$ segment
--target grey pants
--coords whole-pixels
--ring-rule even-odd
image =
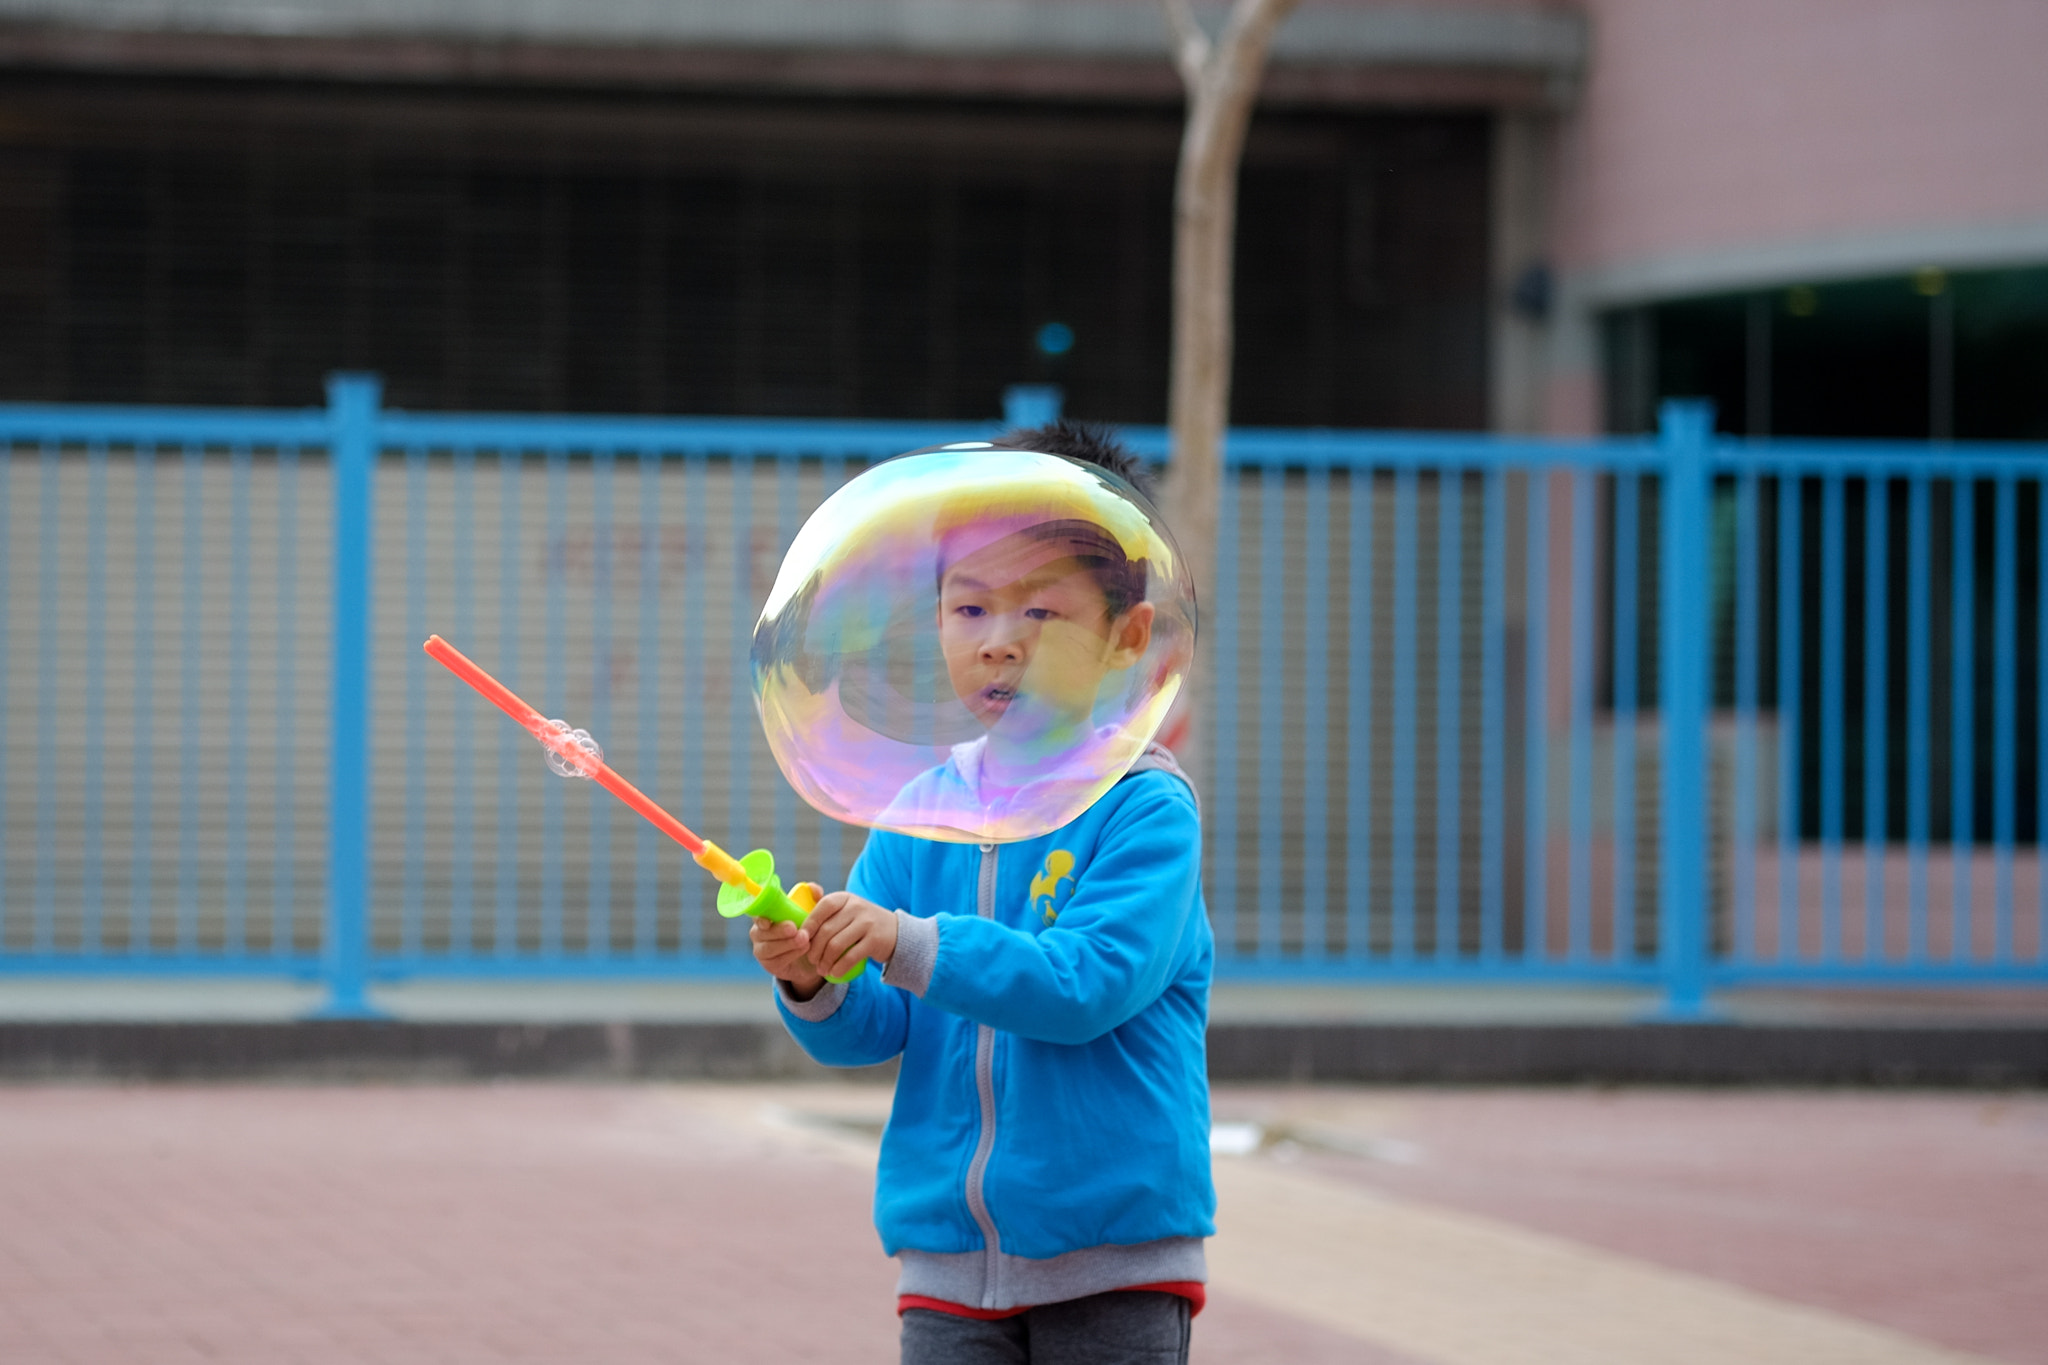
[[[1190,1338],[1190,1307],[1184,1297],[1155,1291],[1116,1291],[1033,1308],[1011,1318],[983,1321],[922,1309],[906,1309],[901,1318],[901,1365],[1186,1365]]]

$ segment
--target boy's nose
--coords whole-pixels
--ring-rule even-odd
[[[983,662],[991,664],[1008,664],[1021,662],[1023,658],[1022,642],[1014,638],[999,640],[993,640],[984,644],[979,652]]]

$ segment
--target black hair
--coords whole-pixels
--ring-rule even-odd
[[[1042,426],[1009,430],[992,442],[994,449],[1038,452],[1068,458],[1100,468],[1125,480],[1148,500],[1154,497],[1149,472],[1141,457],[1124,445],[1111,427],[1060,417]],[[1102,591],[1112,620],[1147,598],[1148,565],[1144,559],[1128,560],[1113,537],[1082,522],[1057,522],[1031,532],[1044,538],[1057,538],[1081,527],[1091,532],[1099,547],[1076,555]]]
[[[1035,525],[1020,533],[1034,540],[1065,544],[1072,557],[1088,572],[1104,596],[1107,613],[1112,620],[1122,616],[1130,607],[1145,600],[1148,584],[1148,567],[1146,559],[1130,560],[1116,537],[1103,528],[1085,520],[1069,519]]]
[[[1006,432],[992,443],[996,448],[1039,452],[1068,458],[1104,469],[1124,479],[1148,499],[1155,497],[1150,473],[1142,458],[1128,448],[1111,427],[1065,418],[1060,418],[1039,427],[1016,429]]]

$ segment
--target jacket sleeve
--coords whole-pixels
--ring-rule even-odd
[[[810,1002],[793,1002],[779,981],[776,985],[777,1005],[786,1027],[805,1052],[822,1065],[846,1067],[877,1065],[899,1055],[907,1043],[911,997],[884,983],[875,963],[845,985],[827,985]],[[848,877],[848,890],[886,907],[908,903],[908,862],[897,838],[872,835]]]
[[[1197,913],[1201,834],[1193,796],[1178,779],[1163,775],[1140,782],[1112,816],[1056,924],[1036,935],[976,917],[939,915],[937,959],[923,997],[926,1003],[981,1023],[1040,1041],[1071,1044],[1089,1042],[1113,1030],[1158,998],[1171,980],[1192,916]]]

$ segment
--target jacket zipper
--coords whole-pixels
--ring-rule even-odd
[[[993,1056],[996,1038],[994,1028],[982,1024],[977,1028],[975,1074],[980,1110],[980,1137],[967,1174],[966,1197],[971,1213],[983,1234],[985,1245],[984,1285],[981,1308],[995,1308],[999,1301],[1000,1236],[985,1200],[984,1177],[995,1139],[996,1113],[993,1079]],[[998,855],[995,843],[982,843],[978,885],[978,916],[993,919]]]

